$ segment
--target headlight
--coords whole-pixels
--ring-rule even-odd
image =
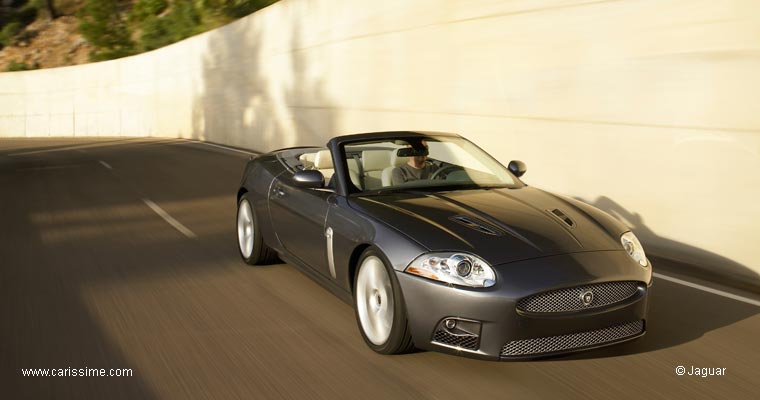
[[[631,232],[625,232],[621,237],[621,242],[623,247],[630,256],[643,267],[647,267],[648,263],[645,253],[641,244],[635,235]]]
[[[422,255],[410,263],[405,270],[405,272],[442,282],[471,287],[489,287],[495,285],[495,273],[488,263],[477,257],[465,253],[449,252],[444,253],[430,253]]]

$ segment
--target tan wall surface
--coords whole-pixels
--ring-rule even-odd
[[[409,129],[452,131],[464,134],[505,162],[520,158],[528,164],[527,183],[575,197],[607,210],[633,227],[649,251],[757,280],[760,269],[760,160],[760,3],[756,0],[562,0],[462,1],[286,0],[225,27],[146,54],[113,61],[56,69],[0,74],[0,136],[161,136],[193,138],[260,150],[303,144],[323,144],[330,136],[363,131]]]

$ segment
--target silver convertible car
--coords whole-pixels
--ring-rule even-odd
[[[430,132],[382,132],[334,137],[325,148],[301,147],[276,150],[248,161],[238,193],[237,231],[240,254],[248,264],[273,263],[279,258],[293,265],[354,307],[359,330],[368,347],[381,354],[403,353],[416,349],[433,350],[484,359],[501,360],[543,357],[611,345],[640,337],[645,333],[648,289],[652,281],[652,268],[638,240],[628,228],[604,212],[579,201],[530,187],[519,179],[527,170],[521,161],[511,161],[507,168],[467,139],[454,134]]]

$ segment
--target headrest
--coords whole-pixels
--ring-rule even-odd
[[[299,160],[303,163],[307,162],[313,164],[316,156],[316,153],[305,153],[300,156],[299,155]]]
[[[400,166],[407,163],[409,161],[410,157],[406,157],[398,156],[396,151],[392,151],[391,154],[391,166],[396,167]]]
[[[363,167],[364,171],[375,171],[384,169],[390,165],[390,152],[387,150],[366,150],[362,152],[362,159]]]
[[[331,154],[329,150],[322,150],[317,152],[314,161],[314,167],[317,169],[333,169],[333,162]]]

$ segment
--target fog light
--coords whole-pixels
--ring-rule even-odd
[[[455,349],[456,350],[476,351],[480,346],[481,321],[465,319],[458,317],[449,316],[440,319],[433,332],[431,340],[432,343]]]

